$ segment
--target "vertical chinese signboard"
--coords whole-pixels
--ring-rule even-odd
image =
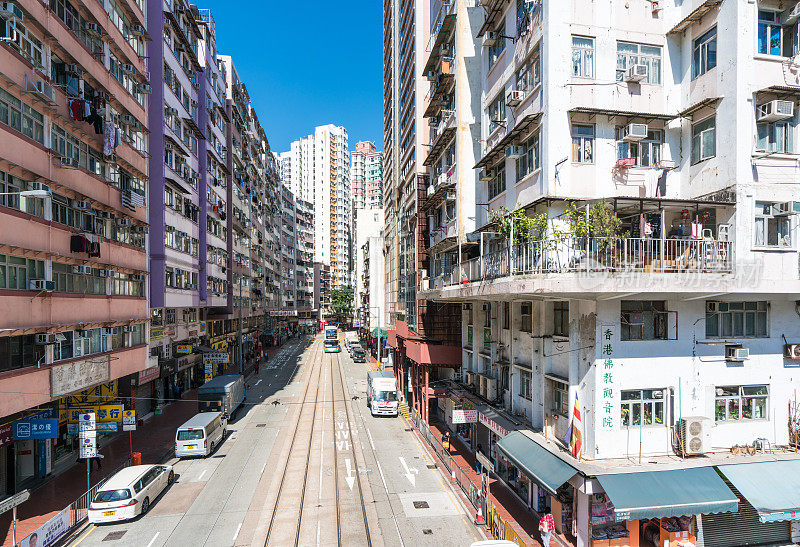
[[[596,381],[598,400],[598,417],[600,429],[608,431],[617,429],[620,409],[619,393],[617,386],[615,351],[615,344],[619,340],[616,325],[601,325],[600,330],[599,342],[600,356]]]

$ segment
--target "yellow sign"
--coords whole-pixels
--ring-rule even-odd
[[[211,380],[213,378],[213,374],[209,373],[205,373],[205,379],[207,380]]]
[[[123,418],[135,418],[135,410],[124,410],[122,413]]]
[[[79,392],[75,394],[64,397],[63,401],[67,407],[80,406],[91,406],[98,405],[104,402],[118,398],[118,384],[116,379]]]
[[[226,340],[222,340],[211,344],[212,349],[216,351],[226,352],[228,348],[228,341]]]
[[[70,408],[67,409],[67,421],[70,423],[77,423],[80,414],[90,412],[96,413],[96,421],[101,423],[118,422],[122,420],[124,406],[120,404],[118,405],[109,405],[89,406]]]

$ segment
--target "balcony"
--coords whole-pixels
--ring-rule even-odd
[[[428,252],[433,253],[443,251],[448,245],[453,243],[457,235],[457,223],[456,218],[452,220],[448,221],[443,225],[437,228],[433,229],[429,237],[430,246]]]

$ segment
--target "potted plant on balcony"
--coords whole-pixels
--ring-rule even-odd
[[[592,269],[615,269],[619,261],[620,242],[627,237],[627,233],[621,231],[623,223],[616,215],[611,206],[602,199],[589,208],[579,207],[573,202],[569,202],[565,216],[573,249],[577,250],[578,255],[585,255],[585,259],[592,259],[595,263]],[[576,263],[570,266],[578,266]]]

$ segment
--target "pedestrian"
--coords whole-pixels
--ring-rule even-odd
[[[552,513],[547,512],[541,519],[539,525],[539,530],[541,535],[543,547],[548,547],[550,543],[550,539],[552,534],[555,529],[554,518]]]
[[[475,461],[476,469],[476,473],[480,475],[481,473],[481,464],[477,457],[478,453],[483,453],[482,450],[482,445],[479,443],[477,446]]]
[[[256,361],[255,366],[255,373],[257,376],[260,372],[260,361]]]

